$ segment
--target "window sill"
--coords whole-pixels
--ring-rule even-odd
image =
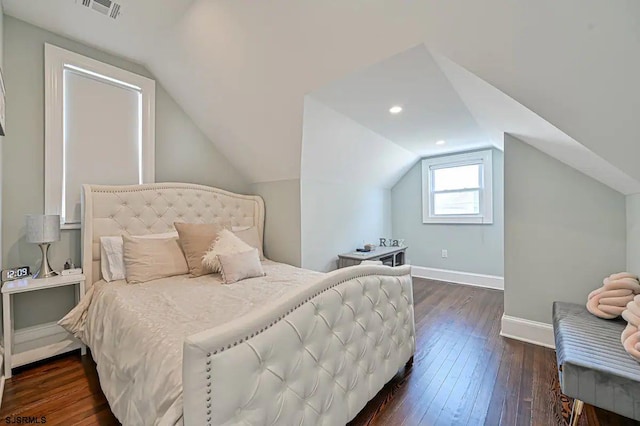
[[[79,223],[63,223],[65,224],[61,224],[61,230],[80,230],[81,228],[81,224]]]
[[[489,225],[493,224],[492,218],[478,217],[431,217],[427,218],[423,218],[423,224],[468,224]]]

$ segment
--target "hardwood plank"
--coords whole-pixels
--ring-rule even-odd
[[[524,355],[524,343],[520,343],[515,345],[510,355],[509,378],[507,383],[505,397],[503,403],[502,413],[500,419],[500,425],[510,426],[516,424],[518,407],[520,402],[519,398],[520,384],[521,386]]]
[[[64,355],[42,363],[38,363],[18,372],[6,383],[4,396],[0,413],[0,418],[20,416],[45,416],[47,424],[58,425],[84,424],[89,425],[115,425],[120,424],[111,412],[107,402],[99,386],[95,365],[89,356],[80,357],[79,351],[68,355]]]
[[[520,373],[520,386],[518,390],[518,405],[516,422],[515,424],[519,426],[529,425],[531,421],[532,402],[533,398],[532,393],[533,365],[534,363],[533,348],[528,348],[524,347],[524,357],[522,367]]]
[[[489,311],[483,309],[486,299],[486,293],[481,293],[479,298],[474,297],[472,305],[476,309],[470,310],[466,313],[466,318],[474,318],[475,320],[468,325],[466,330],[469,334],[469,338],[466,342],[463,350],[442,384],[429,409],[423,416],[420,422],[428,424],[453,424],[455,417],[455,411],[459,407],[457,394],[462,392],[470,385],[469,378],[474,367],[474,359],[477,363],[477,355],[481,352],[477,350],[483,345],[484,339],[479,335],[478,330],[483,328],[487,319]]]
[[[491,314],[486,325],[481,331],[481,335],[485,340],[477,355],[477,362],[469,379],[469,383],[458,403],[456,404],[454,397],[450,398],[451,404],[457,405],[455,414],[451,424],[464,425],[469,424],[469,419],[472,413],[476,413],[482,419],[487,411],[486,403],[482,403],[482,398],[477,403],[483,384],[483,378],[487,377],[490,380],[494,371],[497,373],[497,367],[501,353],[495,350],[495,338],[491,338],[498,334],[501,313],[486,310]],[[496,294],[492,294],[492,299],[498,300]],[[498,298],[502,298],[501,292]],[[488,403],[488,396],[485,398]],[[486,395],[491,395],[488,391]]]
[[[557,376],[554,351],[544,348],[499,337],[503,307],[503,292],[414,278],[414,300],[417,344],[413,367],[408,371],[401,370],[359,414],[350,425],[498,425],[559,425],[558,411]],[[79,353],[74,353],[16,370],[14,377],[6,383],[0,419],[10,416],[46,416],[48,425],[118,425],[100,388],[95,365],[89,356],[80,357]],[[587,405],[581,426],[618,425],[636,425],[640,423]]]
[[[420,398],[425,388],[435,376],[450,353],[456,349],[451,345],[458,337],[456,332],[460,327],[456,325],[464,320],[465,316],[457,314],[450,318],[452,314],[462,306],[469,297],[469,293],[452,291],[452,286],[448,284],[442,285],[438,287],[447,291],[440,297],[438,304],[428,312],[428,317],[417,324],[426,324],[437,325],[426,333],[421,332],[425,328],[418,325],[417,340],[418,356],[414,362],[414,367],[412,371],[412,376],[419,375],[415,380],[411,378],[409,382],[410,391],[395,410],[387,410],[380,420],[381,424],[410,424],[412,414],[419,417],[415,421],[419,420],[420,415],[414,412],[420,407]],[[417,309],[421,309],[423,304],[417,303]]]
[[[492,342],[486,337],[497,319],[495,313],[485,309],[483,315],[477,326],[473,331],[472,346],[464,349],[470,353],[470,360],[462,368],[458,379],[455,383],[451,383],[449,396],[437,420],[436,424],[467,424],[467,420],[480,384],[480,379],[487,366],[492,354],[491,346]],[[476,302],[484,306],[497,296],[487,292],[484,298],[478,299]]]

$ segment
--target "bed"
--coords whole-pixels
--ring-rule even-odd
[[[98,371],[101,385],[113,412],[124,424],[193,425],[283,424],[333,425],[348,423],[405,364],[412,361],[415,345],[412,286],[409,267],[357,266],[323,274],[265,260],[262,264],[267,275],[224,286],[216,274],[192,279],[184,276],[159,279],[142,284],[106,283],[101,278],[100,236],[143,235],[172,231],[174,222],[208,223],[225,220],[236,226],[256,226],[263,244],[265,208],[261,197],[241,195],[206,186],[176,183],[123,186],[83,185],[82,265],[87,281],[87,295],[67,318],[83,324],[78,334],[91,349]]]

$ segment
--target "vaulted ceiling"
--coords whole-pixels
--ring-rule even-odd
[[[427,156],[488,146],[492,144],[490,138],[479,126],[462,100],[423,43],[410,49],[330,83],[312,93],[313,97],[333,109],[419,156]],[[391,106],[401,106],[402,112],[395,114],[390,114]],[[502,135],[495,142],[502,143]],[[444,141],[443,145],[436,145],[437,141]]]
[[[217,147],[254,182],[299,178],[304,96],[332,82],[422,43],[505,94],[635,181],[640,180],[640,169],[635,165],[640,157],[640,78],[640,3],[635,0],[583,0],[516,2],[509,0],[470,0],[394,2],[379,0],[331,0],[312,2],[293,0],[252,1],[246,0],[120,0],[123,14],[115,21],[77,5],[75,0],[4,0],[5,13],[146,65]]]

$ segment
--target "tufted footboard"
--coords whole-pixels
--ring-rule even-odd
[[[276,424],[335,425],[348,423],[366,405],[413,355],[415,347],[415,331],[412,286],[409,266],[393,268],[382,266],[356,266],[332,272],[320,281],[290,296],[276,305],[266,306],[225,326],[219,327],[188,337],[184,345],[183,379],[184,421],[186,426],[199,425]]]

